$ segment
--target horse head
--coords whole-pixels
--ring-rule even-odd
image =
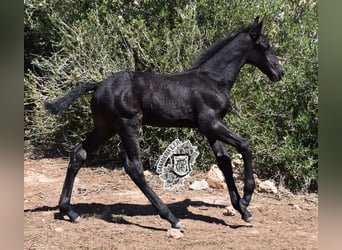
[[[253,23],[249,26],[248,33],[253,43],[247,57],[247,63],[251,64],[255,66],[260,69],[263,73],[267,75],[272,82],[276,82],[280,80],[284,74],[282,67],[279,63],[278,59],[273,50],[266,36],[261,33],[263,26],[263,20],[259,23],[259,17],[256,17]]]

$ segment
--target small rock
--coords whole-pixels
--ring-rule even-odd
[[[59,233],[60,233],[64,230],[62,228],[58,227],[54,229],[56,230],[55,231]]]
[[[144,173],[144,174],[147,178],[147,176],[152,176],[152,174],[149,170],[145,170]]]
[[[232,159],[231,164],[232,162],[233,167],[238,168],[243,166],[244,164],[243,160],[241,159]]]
[[[189,187],[189,189],[194,190],[203,190],[208,188],[209,186],[208,187],[208,182],[206,180],[202,180],[200,181],[194,181]]]
[[[235,216],[236,215],[236,211],[232,206],[228,206],[227,205],[226,210],[223,214],[226,216]]]
[[[139,4],[139,1],[135,0],[133,1],[133,5],[138,6],[139,6],[140,2]]]
[[[272,181],[268,180],[264,181],[263,181],[259,183],[259,185],[258,189],[260,192],[271,193],[277,194],[278,192],[278,191],[275,185]]]
[[[299,210],[303,210],[298,206],[300,205],[290,203],[289,205],[294,209]]]
[[[207,175],[207,180],[209,187],[213,188],[214,189],[223,189],[226,187],[225,180],[225,179],[221,171],[216,165],[212,165]]]
[[[256,186],[259,187],[260,183],[262,182],[258,177],[256,174],[253,174],[255,181]]]
[[[184,234],[178,229],[172,228],[168,230],[167,233],[167,237],[169,238],[173,238],[178,239],[184,237]]]
[[[52,183],[53,181],[53,180],[48,178],[44,176],[41,176],[38,180],[38,182],[43,183]]]

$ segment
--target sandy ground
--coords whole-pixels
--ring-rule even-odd
[[[24,175],[24,249],[185,249],[318,249],[318,194],[300,194],[294,195],[282,188],[278,194],[255,193],[249,209],[253,216],[253,224],[245,223],[239,215],[227,216],[225,207],[231,204],[226,190],[220,190],[210,189],[197,191],[189,190],[188,186],[195,180],[205,179],[205,174],[194,174],[186,179],[185,186],[170,190],[164,190],[162,180],[156,175],[151,174],[147,176],[149,183],[174,214],[179,217],[185,226],[184,237],[177,239],[168,237],[167,232],[170,228],[170,224],[166,221],[161,219],[145,197],[129,178],[123,169],[111,169],[103,167],[93,168],[82,168],[76,179],[72,200],[73,208],[81,214],[82,219],[81,223],[72,223],[64,219],[59,213],[57,206],[67,167],[67,160],[61,158],[32,160],[25,156]],[[241,182],[237,185],[241,188]]]

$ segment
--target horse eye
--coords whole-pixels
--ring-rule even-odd
[[[269,50],[270,49],[270,45],[266,43],[266,44],[262,42],[260,42],[259,45],[261,48],[261,49],[265,50]]]
[[[257,41],[256,44],[259,49],[263,50],[267,50],[267,46],[264,45],[266,44],[261,43],[263,42]]]

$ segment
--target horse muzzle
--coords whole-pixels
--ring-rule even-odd
[[[277,68],[270,70],[272,71],[270,75],[269,74],[269,78],[272,82],[276,82],[281,80],[285,73],[284,72],[282,68],[281,67],[277,67]]]

